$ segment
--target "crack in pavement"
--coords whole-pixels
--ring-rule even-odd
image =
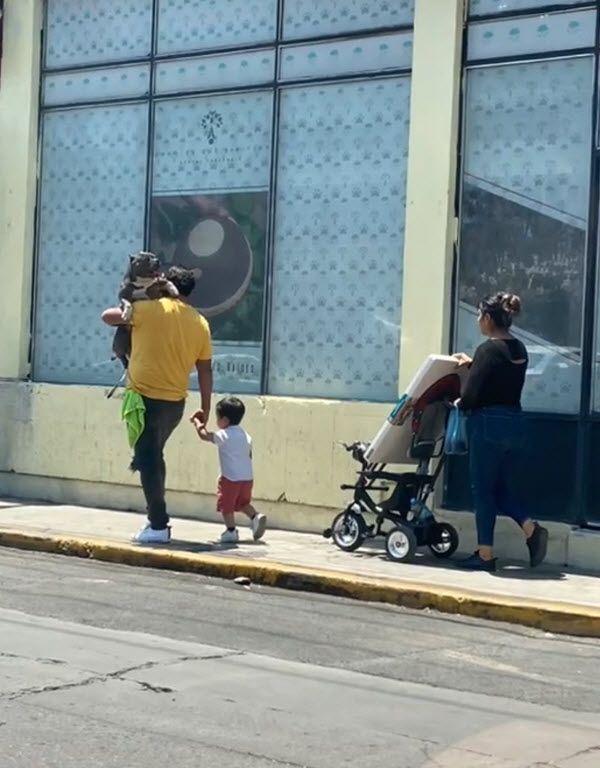
[[[156,686],[145,681],[134,680],[130,682],[136,683],[142,690],[157,693],[172,693],[175,691],[171,688],[162,686]]]
[[[467,759],[469,756],[481,758],[488,760],[492,759],[497,760],[497,755],[463,746],[453,745],[445,745],[438,741],[403,733],[395,733],[395,734],[412,741],[418,742],[420,746],[420,750],[431,768],[439,767],[444,768],[444,765],[438,761],[438,749],[443,749],[443,755],[445,756],[449,753],[455,753],[463,760]],[[561,768],[552,764],[536,764],[526,768]],[[468,763],[461,763],[466,766]]]
[[[278,768],[316,768],[315,764],[301,763],[279,758],[267,753],[258,753],[251,750],[240,749],[178,733],[176,738],[199,747],[236,756],[268,761]],[[437,761],[437,750],[446,750],[450,749],[466,760],[469,756],[483,758],[488,760],[497,757],[491,753],[460,746],[449,746],[436,739],[416,736],[405,732],[394,731],[394,736],[418,744],[422,754],[433,766],[440,765]],[[98,676],[76,683],[48,687],[51,691],[78,687],[100,680],[116,679],[136,684],[147,690],[158,693],[166,693],[171,691],[136,680],[118,676],[137,670],[160,666],[162,662],[153,661],[123,670],[119,670],[104,676]],[[177,657],[165,662],[166,666],[186,661],[207,660],[205,656]],[[115,721],[109,718],[96,716],[86,713],[85,718],[106,725],[115,726]],[[229,652],[209,657],[218,659],[233,656],[245,656],[246,652]],[[54,711],[51,706],[24,702],[25,706],[33,706],[43,710]],[[551,763],[546,766],[542,765],[531,766],[528,768],[561,768]],[[166,731],[165,735],[173,739],[174,733]],[[154,729],[150,731],[155,735],[160,731]],[[34,689],[34,693],[41,692]]]
[[[55,665],[65,665],[67,662],[57,659],[41,657],[32,657],[24,655],[5,652],[0,651],[0,658],[13,659],[17,659],[21,660],[37,662],[42,664]]]
[[[575,757],[583,757],[583,755],[590,755],[596,752],[600,752],[600,744],[594,744],[594,747],[588,747],[585,749],[581,749],[568,757],[567,760],[571,760]]]
[[[167,667],[175,664],[193,661],[205,661],[216,660],[245,655],[245,651],[226,651],[221,653],[208,656],[196,655],[178,657],[166,660],[156,660],[120,669],[110,673],[101,674],[95,674],[78,681],[26,688],[9,693],[0,694],[0,700],[14,701],[29,696],[63,691],[115,680],[137,684],[144,690],[160,693],[173,693],[172,689],[160,686],[155,686],[145,681],[130,679],[124,676],[135,672],[146,671],[161,666]]]
[[[317,768],[316,766],[306,763],[300,763],[278,758],[268,754],[254,752],[250,750],[238,749],[211,742],[180,733],[175,734],[167,730],[154,728],[146,728],[142,727],[143,731],[154,736],[161,733],[170,738],[175,738],[181,743],[185,742],[193,746],[248,758],[253,758],[268,762],[280,768]],[[87,719],[106,726],[124,728],[121,724],[109,718],[96,716],[86,713],[85,717],[75,712],[71,714],[83,720]],[[24,702],[23,707],[34,707],[42,711],[56,712],[51,706],[35,703]],[[233,655],[246,655],[242,653]]]
[[[600,745],[594,745],[589,747],[582,750],[576,752],[563,759],[563,762],[569,761],[575,758],[592,754],[596,752],[600,752]]]

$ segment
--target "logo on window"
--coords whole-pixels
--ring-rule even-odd
[[[222,126],[223,121],[222,116],[217,112],[211,109],[202,119],[201,124],[208,141],[212,145],[216,140],[216,130]]]

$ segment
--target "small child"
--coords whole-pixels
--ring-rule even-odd
[[[267,521],[265,514],[257,513],[252,504],[253,475],[252,462],[252,439],[240,425],[245,413],[245,406],[238,397],[226,397],[216,404],[216,411],[218,431],[210,432],[196,418],[192,421],[201,440],[214,443],[218,447],[220,466],[220,475],[218,483],[217,504],[217,511],[222,514],[226,527],[221,537],[221,543],[238,543],[239,534],[235,524],[235,512],[242,512],[250,518],[254,540],[259,540],[265,533]]]

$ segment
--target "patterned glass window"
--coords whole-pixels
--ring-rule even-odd
[[[581,0],[470,0],[470,4],[469,11],[471,16],[484,16],[528,10],[532,12],[546,10],[550,7],[560,5],[562,6],[584,4]]]
[[[75,104],[79,102],[115,98],[121,99],[148,95],[150,78],[150,63],[94,69],[87,69],[77,72],[59,72],[45,75],[43,80],[42,101],[44,106]]]
[[[476,306],[480,298],[501,289],[520,294],[524,309],[516,331],[528,347],[531,360],[525,392],[525,405],[533,410],[577,412],[581,376],[582,306],[589,195],[592,116],[593,57],[488,67],[469,71],[465,109],[465,140],[461,221],[458,332],[457,347],[471,351],[480,341],[476,320]]]
[[[367,0],[284,0],[284,37],[290,39],[317,37],[380,28],[413,24],[415,0]]]
[[[282,80],[290,80],[311,79],[376,71],[380,73],[393,69],[397,70],[410,68],[412,60],[413,32],[402,32],[397,34],[375,35],[364,38],[354,38],[341,41],[314,43],[286,46],[282,51],[280,63],[280,76]]]
[[[512,19],[475,23],[469,25],[467,48],[469,61],[534,54],[564,50],[574,50],[593,47],[595,43],[596,27],[596,10],[586,10],[574,12],[547,14],[543,16]]]
[[[113,384],[121,370],[111,359],[111,333],[98,320],[102,307],[115,303],[127,253],[143,247],[157,251],[164,264],[187,263],[200,277],[192,301],[209,318],[213,330],[215,386],[222,391],[394,400],[397,395],[410,78],[415,0],[54,0],[46,0],[41,98],[43,131],[39,207],[34,361],[34,377],[48,382]],[[69,297],[78,296],[76,323]]]
[[[46,49],[46,66],[54,68],[131,59],[148,56],[151,50],[152,30],[152,0],[47,0]]]
[[[289,89],[282,94],[279,145],[269,385],[274,394],[388,400],[397,397],[407,150],[410,78]]]
[[[116,303],[118,286],[129,253],[143,246],[148,119],[148,108],[144,105],[120,105],[48,112],[43,119],[42,165],[35,340],[35,376],[43,381],[64,383],[109,384],[119,377],[119,367],[111,361],[111,333],[99,321],[101,310]]]
[[[151,246],[164,264],[179,263],[198,271],[200,278],[190,300],[210,319],[214,340],[215,386],[222,391],[260,392],[262,372],[266,250],[271,156],[272,94],[265,92],[165,101],[157,105],[155,119],[154,165]]]
[[[275,73],[275,49],[270,49],[238,53],[231,53],[171,60],[160,62],[156,67],[156,94],[180,93],[188,91],[205,91],[244,86],[265,84],[273,81]]]
[[[235,47],[242,47],[249,44],[268,43],[275,39],[277,24],[277,0],[187,0],[183,3],[179,0],[160,0],[159,7],[158,34],[158,53],[178,53],[188,51],[202,51],[216,48]]]

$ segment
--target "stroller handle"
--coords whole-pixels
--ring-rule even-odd
[[[365,461],[364,455],[368,445],[362,442],[358,441],[351,444],[343,442],[337,442],[337,444],[343,447],[347,452],[351,454],[353,459],[358,462],[364,467],[367,465]]]
[[[336,445],[337,445],[344,448],[347,452],[351,452],[352,451],[356,448],[362,444],[360,442],[356,442],[351,444],[341,441],[336,441]]]

